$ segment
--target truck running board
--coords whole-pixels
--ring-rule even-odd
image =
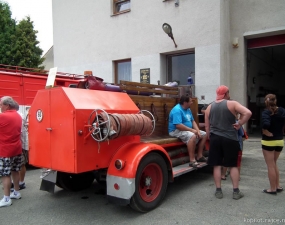
[[[191,167],[189,167],[189,163],[185,163],[185,164],[180,165],[172,168],[173,173],[173,177],[177,177],[181,175],[192,171],[197,170],[206,166],[207,166],[207,163],[198,163],[200,164],[197,168]]]

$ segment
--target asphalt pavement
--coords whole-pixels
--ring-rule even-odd
[[[27,188],[21,191],[22,199],[18,200],[13,200],[13,205],[9,207],[0,208],[0,224],[27,225],[33,225],[64,224],[68,225],[79,224],[102,224],[106,225],[111,224],[121,225],[128,224],[182,224],[248,224],[252,223],[273,224],[285,224],[285,191],[275,196],[262,193],[263,188],[269,188],[269,182],[267,176],[267,170],[262,153],[259,138],[251,138],[244,142],[244,146],[240,186],[240,190],[245,194],[245,197],[239,200],[232,199],[232,190],[231,179],[228,177],[226,181],[222,181],[222,187],[224,195],[224,199],[215,199],[214,194],[215,188],[210,167],[206,168],[183,175],[175,179],[174,183],[169,184],[166,196],[161,205],[152,211],[147,213],[139,213],[126,206],[120,206],[108,203],[104,191],[100,185],[95,182],[89,189],[78,192],[70,192],[57,188],[55,194],[50,194],[39,190],[40,184],[40,169],[34,168],[29,168],[26,175],[26,184]],[[278,161],[280,171],[281,185],[285,186],[285,154],[282,152]]]

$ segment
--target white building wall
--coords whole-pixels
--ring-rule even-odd
[[[212,45],[208,46],[198,47],[195,50],[195,68],[197,76],[196,75],[195,90],[195,95],[201,100],[201,95],[205,95],[205,103],[209,103],[215,100],[215,92],[217,88],[220,84],[220,79],[219,75],[221,71],[221,64],[219,55],[220,55],[220,45]]]
[[[197,66],[195,75],[196,83],[196,90],[199,95],[206,95],[206,99],[212,99],[213,93],[208,96],[208,84],[203,82],[204,77],[211,76],[211,79],[217,80],[215,88],[219,85],[220,75],[220,69],[212,70],[213,60],[215,63],[215,69],[220,63],[220,53],[219,49],[220,43],[220,11],[221,9],[220,0],[208,0],[198,1],[180,0],[179,8],[174,6],[174,1],[170,1],[136,0],[131,2],[131,12],[115,16],[111,16],[111,0],[95,0],[97,1],[85,0],[84,2],[77,0],[65,0],[57,1],[53,0],[54,46],[55,57],[54,62],[59,71],[66,71],[74,73],[83,73],[84,70],[92,70],[94,75],[101,77],[108,82],[114,82],[114,65],[113,61],[130,58],[132,63],[132,81],[139,81],[139,71],[143,68],[150,68],[150,73],[151,83],[156,84],[159,79],[163,85],[167,82],[166,77],[166,55],[182,52],[192,51],[199,52],[199,48],[208,47],[214,46],[214,52],[203,51],[210,60],[203,60],[203,57],[199,57],[200,62],[195,60]],[[176,49],[171,39],[162,31],[162,23],[167,23],[172,26],[174,37],[178,46]],[[205,75],[198,71],[212,71]]]
[[[112,17],[112,0],[60,0],[53,0],[54,54],[54,66],[57,66],[59,71],[65,71],[75,73],[81,73],[85,70],[92,70],[94,75],[101,77],[108,82],[114,82],[114,61],[131,58],[132,62],[132,81],[139,81],[139,70],[143,68],[150,68],[151,83],[157,84],[158,79],[163,85],[166,81],[166,55],[195,50],[195,59],[196,71],[195,76],[196,96],[205,95],[205,102],[209,103],[214,99],[216,87],[221,84],[229,85],[231,97],[245,105],[247,100],[246,85],[246,43],[244,38],[258,37],[255,35],[248,35],[256,32],[263,35],[275,34],[278,27],[280,32],[285,34],[285,7],[284,0],[180,0],[179,8],[174,6],[174,1],[131,0],[131,12]],[[175,48],[173,42],[162,30],[162,23],[167,23],[172,26],[174,37],[179,47]],[[232,40],[235,36],[239,38],[239,49],[232,48]]]

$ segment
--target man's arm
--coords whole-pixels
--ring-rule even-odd
[[[209,117],[211,106],[212,105],[209,105],[206,110],[205,113],[205,129],[209,140],[210,134],[210,128]]]
[[[237,130],[244,124],[249,120],[252,114],[251,111],[239,103],[235,101],[233,103],[235,113],[239,113],[240,115],[240,117],[237,123],[233,125],[236,130]]]

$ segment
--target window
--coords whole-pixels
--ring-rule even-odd
[[[127,60],[116,61],[115,64],[115,83],[118,84],[120,83],[120,80],[131,81],[131,59],[125,59]]]
[[[113,14],[118,14],[130,11],[130,0],[113,0]]]
[[[188,81],[188,77],[190,77],[191,76],[195,84],[195,54],[193,53],[185,53],[187,54],[177,55],[171,55],[167,56],[168,74],[168,78],[167,76],[168,82],[177,81],[179,81],[179,85],[187,85]]]

